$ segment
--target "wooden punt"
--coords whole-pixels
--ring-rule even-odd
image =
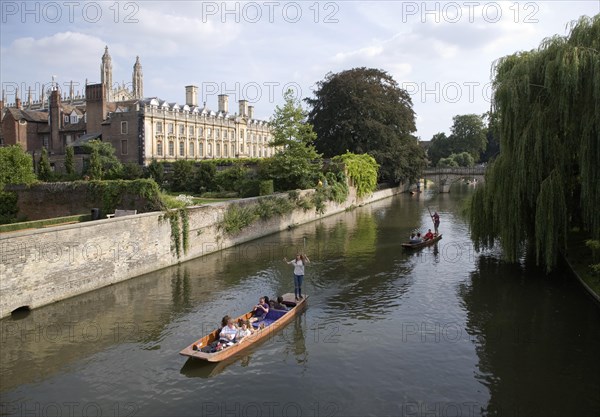
[[[295,301],[295,294],[287,293],[283,295],[283,303],[291,308],[285,312],[281,310],[275,310],[271,309],[264,321],[265,327],[256,329],[252,335],[246,337],[239,342],[215,352],[206,352],[202,350],[219,340],[220,327],[215,330],[199,339],[180,351],[180,355],[210,362],[220,362],[248,348],[261,340],[263,340],[290,322],[293,318],[299,314],[306,308],[308,295],[304,295],[299,301]],[[252,317],[252,311],[235,318],[236,324],[239,319],[247,320]],[[261,321],[253,324],[260,325]]]
[[[402,243],[402,247],[406,248],[407,249],[417,249],[432,245],[438,241],[442,238],[441,234],[432,239],[419,243],[412,244],[410,243]]]

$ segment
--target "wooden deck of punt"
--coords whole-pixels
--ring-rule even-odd
[[[432,239],[424,242],[414,244],[408,243],[402,243],[402,247],[409,249],[417,249],[432,245],[438,241],[442,238],[441,234]]]
[[[217,329],[199,339],[180,351],[180,355],[198,359],[210,362],[220,362],[244,350],[267,337],[290,322],[296,316],[306,308],[308,295],[304,295],[301,300],[295,301],[294,294],[287,293],[283,295],[285,305],[294,305],[290,310],[275,321],[262,329],[256,329],[252,335],[246,337],[239,342],[216,352],[209,353],[201,351],[201,349],[212,344],[219,339],[220,328]],[[234,319],[236,323],[240,319],[248,319],[253,316],[251,311]],[[195,345],[198,350],[193,350]]]

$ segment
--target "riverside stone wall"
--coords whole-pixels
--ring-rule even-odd
[[[341,204],[328,201],[324,215],[317,214],[314,209],[306,211],[299,209],[283,216],[276,216],[266,221],[259,220],[233,236],[226,235],[217,228],[230,204],[255,205],[258,198],[232,201],[188,208],[189,227],[187,252],[181,251],[179,258],[174,249],[170,220],[165,218],[162,211],[41,229],[5,233],[0,236],[0,319],[20,307],[35,308],[103,287],[245,242],[301,224],[344,211],[349,207],[370,203],[405,191],[404,186],[377,191],[367,198],[357,199],[355,190],[351,187],[347,201]],[[301,196],[313,191],[305,190],[300,192]]]

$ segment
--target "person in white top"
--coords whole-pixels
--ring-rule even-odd
[[[298,300],[303,298],[301,288],[305,272],[305,265],[311,262],[305,254],[297,254],[295,259],[288,262],[287,258],[283,258],[285,263],[294,265],[294,273],[295,295],[295,299]]]

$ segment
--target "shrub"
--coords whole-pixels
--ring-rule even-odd
[[[274,184],[273,180],[264,180],[259,182],[259,195],[263,196],[264,195],[268,195],[273,194],[274,190]]]

